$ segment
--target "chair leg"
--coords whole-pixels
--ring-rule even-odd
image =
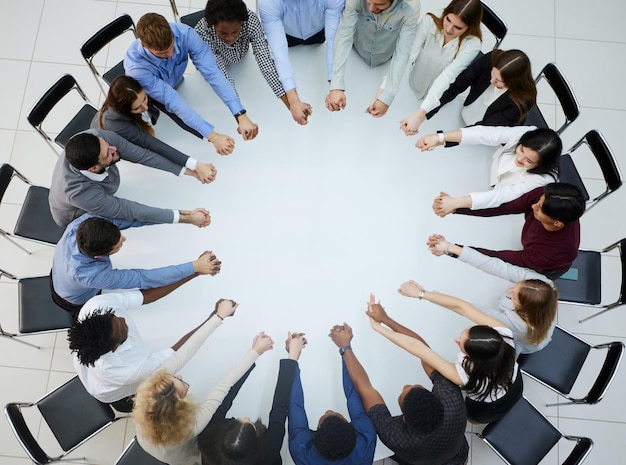
[[[609,311],[610,310],[622,304],[620,303],[617,303],[609,305],[607,307],[600,311],[592,315],[579,320],[579,323],[582,323],[598,316]]]
[[[5,337],[14,341],[17,342],[33,347],[37,349],[40,349],[40,347],[36,345],[23,340],[19,339],[17,334],[13,333],[9,333],[5,332],[1,326],[0,324],[0,336]]]
[[[585,402],[567,401],[569,402],[561,402],[546,404],[546,407],[558,406],[562,405],[581,404]]]
[[[0,230],[0,234],[2,234],[5,238],[11,242],[19,248],[25,252],[30,255],[33,253],[31,252],[22,246],[10,237],[10,235],[5,231],[1,229]]]

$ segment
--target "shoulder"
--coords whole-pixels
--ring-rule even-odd
[[[98,309],[112,309],[117,314],[138,306],[142,305],[143,301],[143,294],[138,290],[131,290],[133,291],[128,291],[112,293],[107,293],[95,296],[86,302],[79,314],[79,318],[83,319]]]

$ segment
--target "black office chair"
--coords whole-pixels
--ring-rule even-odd
[[[559,101],[565,117],[565,122],[555,131],[560,134],[574,121],[576,120],[580,113],[579,105],[568,82],[554,63],[547,63],[535,80],[537,84],[544,78],[552,89]],[[525,126],[533,125],[542,128],[550,128],[537,104],[528,114],[524,123]]]
[[[68,454],[114,422],[124,417],[116,417],[112,408],[108,405],[100,402],[91,396],[85,389],[76,375],[71,379],[33,403],[10,403],[6,405],[4,411],[10,425],[17,439],[30,458],[37,464],[46,464],[62,460]],[[37,407],[64,452],[60,456],[51,457],[40,446],[27,425],[22,413],[22,408]]]
[[[0,323],[0,336],[40,349],[40,347],[17,338],[30,335],[62,331],[68,329],[72,324],[72,318],[70,314],[52,301],[50,290],[50,276],[25,277],[21,278],[0,268],[0,278],[5,277],[18,283],[18,333],[5,332]]]
[[[622,305],[626,304],[626,239],[622,239],[599,251],[591,250],[579,250],[577,257],[567,272],[554,282],[559,290],[559,300],[569,304],[585,306],[603,309],[599,312],[578,321],[581,323]],[[607,304],[602,304],[602,256],[615,249],[619,250],[621,271],[621,284],[619,294],[616,300]]]
[[[187,25],[194,28],[199,21],[204,17],[204,9],[196,12],[181,16],[179,14],[175,0],[170,0],[170,3],[174,17],[176,21]]]
[[[565,153],[561,157],[560,181],[570,183],[579,187],[583,193],[586,201],[586,211],[594,206],[601,200],[619,188],[622,184],[622,179],[620,171],[614,156],[600,132],[596,130],[592,130],[588,132]],[[587,147],[591,152],[595,158],[601,170],[605,183],[605,190],[591,198],[588,190],[580,175],[578,170],[575,165],[572,158],[573,153],[583,146]]]
[[[533,353],[520,355],[518,362],[523,372],[567,399],[569,402],[553,403],[546,406],[574,404],[596,404],[601,400],[608,389],[618,369],[624,349],[624,344],[620,342],[613,342],[596,345],[592,345],[557,326],[548,345],[541,350]],[[607,350],[606,357],[598,375],[589,391],[584,397],[574,398],[569,395],[591,350],[592,349]]]
[[[503,39],[506,35],[508,30],[506,23],[484,2],[481,2],[483,7],[483,11],[482,22],[485,27],[495,36],[496,41],[493,49],[498,49]]]
[[[29,254],[32,253],[14,240],[14,237],[48,245],[55,245],[62,236],[64,229],[56,224],[52,218],[50,211],[48,200],[49,189],[44,187],[35,185],[9,164],[1,164],[0,169],[0,205],[13,178],[19,179],[29,186],[20,212],[12,233],[0,228],[0,234],[25,252]]]
[[[143,450],[137,441],[135,436],[131,441],[122,454],[115,463],[115,465],[166,465]]]
[[[97,68],[93,62],[94,58],[104,47],[108,45],[117,38],[128,32],[132,32],[134,39],[136,35],[135,25],[131,17],[127,14],[123,14],[110,22],[96,32],[81,45],[80,50],[82,55],[97,81],[102,93],[106,96],[107,92],[105,89],[116,77],[124,74],[123,61],[118,62],[117,64],[101,75]]]
[[[66,96],[74,89],[82,99],[82,107],[74,115],[68,124],[61,129],[54,141],[59,148],[63,149],[67,140],[77,133],[89,128],[92,120],[98,110],[90,101],[73,76],[69,74],[65,74],[58,79],[42,96],[35,104],[30,111],[27,117],[28,121],[44,139],[56,154],[59,155],[61,151],[53,145],[51,136],[44,130],[42,126],[49,114],[59,102],[64,101]]]
[[[566,465],[578,465],[584,461],[593,447],[593,442],[590,438],[584,437],[565,435],[529,402],[526,398],[522,397],[502,418],[487,425],[481,433],[472,433],[479,437],[509,465],[537,465],[562,438],[576,442],[575,446],[566,459],[561,464]]]

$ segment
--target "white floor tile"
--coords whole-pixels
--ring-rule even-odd
[[[617,17],[625,12],[624,3],[619,0],[603,0],[599,3],[597,8],[590,8],[589,2],[582,0],[555,0],[556,22],[556,32],[558,37],[595,41],[618,42],[622,43],[626,42],[624,36],[618,28],[611,27],[610,17],[614,15]],[[576,19],[585,20],[581,22]]]
[[[2,69],[2,77],[4,85],[0,89],[0,99],[3,103],[3,107],[4,111],[0,113],[0,128],[7,129],[16,129],[18,126],[18,121],[20,114],[25,86],[29,74],[30,64],[28,61],[23,61],[0,59],[0,69]]]
[[[0,59],[13,59],[29,61],[32,59],[36,37],[40,24],[41,16],[45,0],[30,0],[27,4],[20,2],[5,2],[3,5],[3,16],[6,18],[14,18],[19,20],[4,21],[3,26],[0,31],[0,41],[5,44],[12,44],[3,48],[0,52]],[[4,72],[4,66],[2,66],[3,72],[3,80],[5,79]],[[15,90],[14,86],[8,86],[14,89]]]

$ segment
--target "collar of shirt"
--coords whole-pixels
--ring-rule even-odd
[[[90,171],[86,170],[80,170],[81,175],[82,174],[89,179],[93,181],[100,182],[104,181],[108,176],[108,166],[103,173],[94,173]]]

